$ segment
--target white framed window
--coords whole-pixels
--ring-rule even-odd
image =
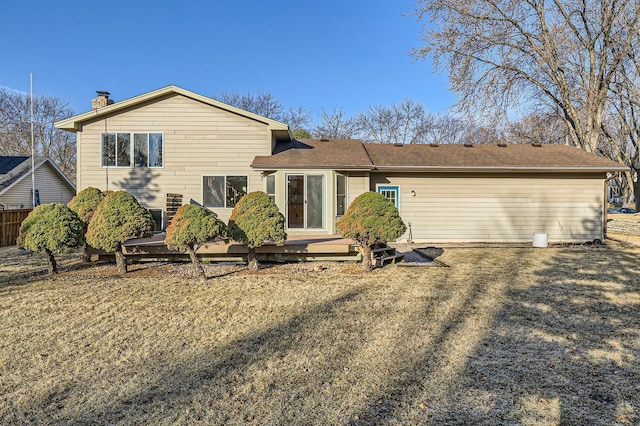
[[[336,173],[336,216],[343,216],[348,206],[346,205],[347,201],[347,176],[343,174]]]
[[[246,195],[248,191],[248,176],[244,175],[203,175],[202,180],[202,198],[204,207],[219,208],[233,208],[242,196]]]
[[[109,133],[102,133],[101,144],[102,167],[142,167],[159,168],[163,167],[163,158],[164,140],[163,133],[151,132],[113,132]]]
[[[382,185],[377,186],[377,192],[381,193],[388,200],[393,203],[396,208],[399,208],[399,186]]]
[[[274,203],[275,203],[275,173],[265,176],[265,191],[269,196]]]

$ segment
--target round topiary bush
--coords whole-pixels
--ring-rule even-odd
[[[104,193],[98,189],[93,187],[88,187],[78,193],[67,205],[72,210],[77,213],[80,218],[84,223],[84,231],[86,234],[87,227],[97,207],[104,197]],[[83,261],[88,262],[89,260],[89,256],[88,247],[85,245],[83,253]]]
[[[48,270],[50,274],[57,273],[57,264],[53,253],[64,253],[81,246],[84,242],[84,227],[83,223],[76,213],[63,204],[42,204],[31,211],[21,225],[17,242],[19,247],[36,252],[45,252],[48,260]]]
[[[70,209],[77,213],[81,220],[87,225],[90,221],[97,207],[104,197],[103,192],[96,188],[92,187],[87,187],[74,196],[70,202],[67,205]]]
[[[285,219],[269,196],[265,192],[256,191],[245,195],[238,202],[234,208],[229,220],[229,232],[232,239],[248,246],[248,254],[247,258],[249,269],[257,270],[259,265],[255,255],[255,248],[261,246],[269,240],[277,245],[283,245],[287,237],[285,230]]]
[[[337,230],[343,238],[350,238],[355,240],[360,244],[363,254],[363,271],[369,271],[373,268],[371,252],[371,245],[377,242],[385,242],[399,238],[406,231],[406,227],[400,216],[397,208],[381,194],[376,192],[365,192],[356,198],[350,205],[345,213],[336,223]]]
[[[108,193],[98,206],[88,226],[86,236],[86,242],[92,246],[115,254],[117,267],[120,273],[127,273],[126,264],[122,248],[122,243],[131,238],[141,238],[150,236],[154,228],[154,222],[148,210],[140,205],[135,197],[125,190]]]
[[[203,279],[205,278],[204,271],[196,255],[197,249],[208,242],[227,238],[228,233],[226,224],[218,219],[209,209],[195,205],[185,204],[178,209],[166,231],[165,243],[168,248],[183,251],[189,254],[195,273]]]

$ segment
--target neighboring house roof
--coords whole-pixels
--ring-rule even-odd
[[[238,108],[213,99],[181,88],[172,84],[163,88],[136,96],[125,100],[119,101],[101,108],[96,109],[53,123],[58,128],[72,132],[78,131],[82,123],[89,120],[94,120],[103,116],[110,115],[120,111],[134,107],[152,100],[174,94],[181,95],[203,103],[268,125],[278,139],[287,140],[291,139],[288,125]]]
[[[432,171],[537,172],[587,172],[626,171],[627,167],[603,157],[588,153],[580,149],[564,145],[546,144],[540,146],[509,144],[505,146],[491,145],[478,145],[468,146],[456,144],[429,145],[421,144],[364,144],[358,140],[332,140],[325,142],[314,140],[305,140],[286,144],[278,144],[273,156],[256,157],[252,165],[256,169],[263,170],[303,168],[359,169],[397,171]]]
[[[23,156],[0,156],[0,197],[11,188],[24,179],[29,177],[31,173],[31,157]],[[75,186],[57,166],[49,159],[45,157],[36,157],[34,170],[37,171],[44,163],[49,163],[54,171],[59,174],[62,179],[75,191]]]
[[[26,160],[31,157],[25,156],[0,156],[0,175],[5,175],[9,173]]]
[[[372,170],[374,166],[360,140],[311,140],[303,139],[277,144],[272,156],[256,156],[251,166],[256,169],[263,170],[288,169],[316,169],[337,168],[343,170]]]

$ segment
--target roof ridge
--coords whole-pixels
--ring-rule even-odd
[[[54,126],[61,129],[73,132],[77,131],[77,123],[95,119],[130,107],[136,106],[150,100],[162,97],[169,94],[177,94],[227,111],[233,114],[240,115],[252,120],[264,123],[273,131],[286,131],[290,133],[288,124],[243,109],[218,100],[211,97],[188,90],[175,85],[169,85],[163,87],[127,98],[101,108],[95,109],[66,118],[55,122]]]

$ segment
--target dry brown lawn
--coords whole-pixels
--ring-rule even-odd
[[[623,244],[633,246],[640,246],[640,213],[636,214],[608,214],[607,219],[609,220],[608,231],[608,237]]]
[[[608,219],[617,220],[628,221],[639,222],[640,220],[640,213],[632,214],[613,214],[609,213],[607,216]]]
[[[535,249],[447,249],[440,258],[449,268],[404,268],[392,266],[364,275],[351,265],[317,264],[279,265],[252,274],[235,266],[208,266],[206,283],[190,278],[188,265],[141,264],[127,276],[116,276],[114,265],[77,266],[78,255],[61,259],[63,273],[52,279],[38,273],[46,268],[41,256],[19,256],[16,248],[0,249],[0,424],[354,424],[640,424],[640,249],[612,246]]]

